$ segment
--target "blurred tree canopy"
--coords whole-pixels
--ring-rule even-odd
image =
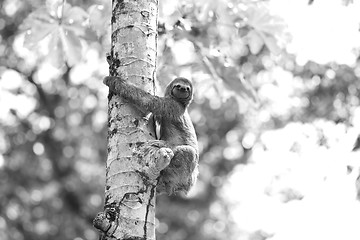
[[[158,240],[245,239],[253,240],[268,239],[360,239],[356,218],[360,212],[359,170],[360,124],[359,89],[360,64],[357,59],[351,66],[331,61],[323,65],[311,60],[299,65],[296,55],[289,53],[286,47],[292,38],[283,19],[271,11],[271,1],[245,0],[185,0],[179,1],[161,0],[160,4],[158,56],[158,93],[175,75],[192,78],[195,86],[195,99],[190,111],[198,136],[200,147],[200,176],[196,186],[189,196],[157,196],[157,236]],[[99,237],[92,225],[92,220],[102,206],[105,178],[107,115],[107,88],[102,85],[102,78],[108,74],[106,55],[110,46],[109,26],[111,13],[111,1],[6,0],[1,2],[0,21],[0,239],[9,240],[55,239],[93,240]],[[314,0],[308,7],[315,7],[322,0]],[[342,1],[349,8],[353,7],[352,1]],[[359,58],[359,45],[353,52]]]

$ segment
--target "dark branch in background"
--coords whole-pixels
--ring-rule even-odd
[[[53,107],[49,101],[49,97],[45,92],[41,86],[41,85],[36,82],[34,78],[34,76],[38,69],[36,68],[32,69],[30,73],[24,73],[19,67],[15,66],[6,66],[6,68],[11,69],[17,72],[22,75],[25,79],[26,80],[32,84],[36,88],[39,98],[39,102],[43,104],[49,116],[49,117],[54,118],[54,116]]]
[[[39,102],[43,105],[47,112],[49,118],[55,119],[54,109],[55,109],[59,102],[61,98],[62,97],[58,94],[47,94],[42,87],[41,84],[37,83],[35,79],[34,80],[35,73],[39,70],[36,68],[32,69],[30,73],[26,73],[16,66],[6,66],[6,68],[11,69],[17,72],[23,76],[29,82],[36,88],[39,98]],[[63,74],[62,79],[68,87],[69,84],[70,78],[70,73],[71,67],[66,66],[66,70]],[[43,107],[39,107],[40,110]]]
[[[38,68],[34,68],[29,75],[28,74],[27,80],[34,85],[38,93],[40,102],[43,103],[43,104],[49,115],[49,117],[54,118],[54,113],[52,108],[48,100],[48,96],[47,95],[44,91],[40,84],[36,83],[34,79],[34,74],[36,73],[37,69]]]
[[[353,148],[352,151],[358,151],[356,150],[360,149],[360,136],[358,136],[355,143]]]
[[[70,78],[70,72],[72,68],[66,63],[65,62],[66,70],[63,75],[62,80],[67,84],[65,85],[69,86]]]

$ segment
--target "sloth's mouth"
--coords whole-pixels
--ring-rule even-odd
[[[173,95],[178,98],[181,99],[187,99],[190,95],[190,93],[185,89],[179,89],[175,88],[174,90],[173,88]]]

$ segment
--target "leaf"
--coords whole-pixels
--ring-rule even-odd
[[[46,8],[48,13],[52,16],[58,19],[60,19],[62,15],[63,9],[63,0],[46,0]]]
[[[36,46],[39,46],[39,44],[45,37],[49,36],[50,43],[47,46],[48,57],[55,66],[61,65],[65,59],[70,66],[73,65],[81,60],[82,52],[82,46],[79,37],[92,36],[88,30],[87,32],[86,24],[88,17],[88,13],[79,7],[73,7],[68,3],[63,4],[62,1],[54,0],[47,0],[46,7],[42,7],[29,15],[20,28],[27,31],[25,37],[24,45],[29,48]]]
[[[95,30],[98,36],[101,36],[106,34],[110,28],[110,19],[111,13],[110,4],[106,4],[102,5],[93,5],[88,9],[89,15],[89,19],[90,27]]]
[[[83,26],[86,21],[89,17],[88,13],[86,11],[79,7],[75,6],[75,7],[68,8],[64,13],[63,20],[64,23],[74,25]]]
[[[55,31],[51,36],[48,47],[49,51],[48,55],[47,56],[48,61],[54,66],[60,68],[64,63],[64,57],[62,45],[60,40],[59,39],[59,31]]]
[[[31,29],[34,25],[35,24],[42,23],[51,24],[57,21],[50,15],[45,7],[42,7],[31,13],[25,18],[23,22],[20,26],[19,29],[24,31],[27,30]]]
[[[71,7],[71,5],[67,4],[65,6],[65,11],[63,17],[61,21],[63,27],[70,31],[72,31],[78,36],[84,36],[86,33],[87,25],[87,21],[89,17],[88,13],[86,11],[79,7],[75,6],[76,7]]]
[[[248,38],[252,39],[249,42],[250,49],[253,54],[258,52],[260,41],[256,38],[260,37],[272,53],[276,54],[280,53],[280,49],[279,44],[277,40],[280,36],[284,34],[286,26],[283,20],[278,17],[270,15],[269,10],[263,6],[254,8],[256,7],[251,6],[244,14],[247,20],[247,24],[252,27],[255,31],[248,33]],[[251,41],[255,41],[254,43]]]
[[[34,26],[31,30],[27,31],[25,37],[24,42],[24,46],[28,48],[31,48],[35,46],[36,45],[47,36],[53,32],[58,28],[58,25],[54,24],[36,24],[38,25],[34,25]]]
[[[250,83],[246,81],[240,73],[240,69],[236,66],[224,66],[224,63],[219,60],[221,59],[214,57],[209,57],[205,58],[209,61],[209,67],[213,69],[211,72],[214,76],[214,78],[221,78],[223,84],[229,92],[241,97],[251,99],[254,103],[258,104],[258,98],[256,93]]]
[[[68,31],[60,27],[59,32],[60,38],[63,50],[65,54],[65,58],[67,62],[71,67],[80,61],[82,57],[82,51],[81,53],[82,48],[81,43],[79,39],[72,31]]]
[[[259,53],[262,48],[264,44],[264,41],[260,36],[255,30],[251,30],[247,35],[245,38],[249,46],[250,50],[251,53],[255,55]]]
[[[266,46],[267,46],[270,51],[274,54],[276,54],[276,55],[281,53],[281,48],[278,46],[277,41],[274,37],[274,36],[264,33],[260,33],[260,35],[264,41]]]
[[[42,7],[29,15],[23,22],[20,27],[21,30],[26,31],[25,39],[24,42],[24,46],[28,48],[30,48],[34,46],[40,41],[44,39],[47,35],[51,34],[54,30],[58,28],[58,22],[47,12],[47,8],[46,7]]]
[[[247,21],[248,24],[257,30],[260,31],[270,34],[275,35],[283,32],[286,26],[281,18],[274,16],[270,15],[269,11],[267,8],[263,7],[250,7],[246,13]]]

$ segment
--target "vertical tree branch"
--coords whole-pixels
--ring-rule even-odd
[[[103,239],[155,239],[155,202],[157,175],[159,171],[154,159],[161,159],[166,162],[167,155],[162,152],[155,152],[152,156],[143,151],[146,142],[152,138],[147,128],[147,121],[141,112],[128,104],[116,95],[109,93],[108,118],[108,155],[106,167],[105,210],[94,219],[94,226],[104,232]],[[157,26],[158,4],[157,0],[113,0],[111,24],[112,28],[111,51],[108,57],[110,76],[121,76],[141,88],[153,94],[154,90],[154,77],[156,72],[157,38]]]

